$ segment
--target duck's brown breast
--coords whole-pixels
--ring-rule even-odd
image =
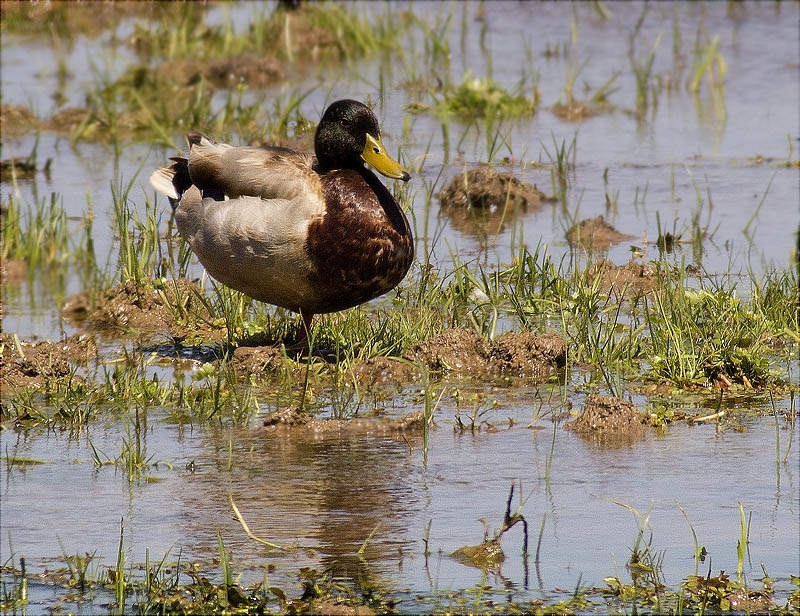
[[[315,306],[315,312],[333,312],[357,305],[383,294],[395,287],[405,276],[413,260],[414,251],[412,235],[406,216],[384,185],[367,169],[360,171],[348,169],[328,172],[321,177],[325,206],[325,215],[316,217],[309,223],[306,247],[315,271],[312,282],[319,290],[319,306]]]

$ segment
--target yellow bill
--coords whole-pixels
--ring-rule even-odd
[[[380,138],[376,138],[367,132],[365,146],[361,156],[364,161],[386,177],[408,181],[410,176],[401,165],[387,154]]]

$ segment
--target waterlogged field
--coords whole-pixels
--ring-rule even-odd
[[[796,613],[800,608],[798,462],[798,227],[799,223],[798,3],[302,3],[296,10],[271,3],[148,4],[2,4],[2,287],[0,469],[0,606],[7,613],[415,612],[710,613],[722,611]],[[228,143],[312,148],[315,125],[327,104],[341,97],[369,102],[382,125],[384,143],[413,175],[409,184],[387,181],[414,228],[416,261],[400,287],[361,307],[315,318],[311,354],[297,351],[297,315],[252,301],[210,279],[176,231],[169,204],[146,181],[152,171],[185,147],[183,133],[197,129]]]

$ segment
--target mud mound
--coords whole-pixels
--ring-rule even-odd
[[[552,200],[535,186],[520,181],[507,173],[500,173],[491,167],[478,167],[455,177],[445,189],[436,194],[444,208],[479,208],[494,211],[505,207],[507,201],[511,207],[536,208]]]
[[[106,139],[109,134],[109,119],[95,110],[84,107],[67,107],[58,111],[40,125],[44,129],[59,133],[67,133],[74,138],[87,139]],[[119,113],[114,119],[115,130],[130,133],[144,126],[148,126],[149,118],[145,110],[135,112],[125,111]]]
[[[564,366],[566,358],[566,347],[563,338],[556,334],[538,334],[531,332],[509,332],[496,340],[492,346],[490,354],[491,370],[498,370],[504,374],[521,377],[531,377],[545,380],[553,371],[556,366]]]
[[[93,112],[89,109],[84,107],[67,107],[58,111],[47,120],[42,123],[43,128],[54,131],[71,133],[75,132],[82,126],[86,125],[93,116]]]
[[[242,346],[235,348],[232,359],[232,365],[235,371],[239,374],[245,374],[262,375],[273,374],[280,371],[285,365],[284,358],[279,348],[270,346],[249,347]]]
[[[291,46],[292,55],[306,61],[319,59],[323,56],[339,58],[346,56],[346,49],[340,44],[334,31],[329,28],[324,28],[314,25],[314,9],[302,3],[297,9],[290,12],[291,17],[279,30],[274,45],[275,49],[286,49]]]
[[[187,59],[173,60],[165,62],[156,69],[156,80],[184,86],[194,85],[203,78],[216,88],[232,88],[244,83],[254,88],[264,88],[286,78],[284,66],[277,58],[270,56],[257,56],[246,54],[234,58],[209,60]]]
[[[0,381],[5,392],[27,389],[41,389],[51,379],[68,376],[71,371],[71,364],[85,364],[97,356],[97,347],[94,339],[87,336],[73,336],[58,342],[43,341],[31,342],[21,341],[18,346],[12,335],[0,333]]]
[[[654,291],[659,286],[659,278],[657,269],[653,265],[631,262],[623,266],[618,266],[607,260],[602,260],[589,267],[588,274],[592,281],[599,276],[600,280],[599,284],[601,289],[606,292],[613,292],[618,295],[624,295],[630,297],[640,296]]]
[[[407,383],[417,380],[420,372],[413,366],[405,362],[381,356],[369,358],[356,364],[353,369],[354,376],[360,384],[365,384],[369,386]]]
[[[4,259],[0,264],[0,282],[4,285],[19,285],[24,281],[27,271],[27,264],[23,260]]]
[[[639,412],[634,404],[616,397],[593,394],[588,396],[582,414],[575,420],[565,424],[565,429],[574,430],[579,436],[584,437],[606,446],[623,446],[628,445],[645,435],[648,430],[648,421],[646,416]]]
[[[579,245],[588,250],[593,251],[602,251],[607,249],[613,244],[626,240],[634,239],[635,236],[630,235],[619,232],[603,219],[602,215],[592,219],[586,219],[575,224],[566,232],[566,238],[571,245]]]
[[[10,182],[14,179],[29,179],[34,177],[38,170],[35,163],[23,158],[13,158],[5,159],[0,161],[0,181],[6,182]],[[52,159],[48,157],[46,166],[43,170],[49,173],[51,163]]]
[[[296,407],[290,407],[270,414],[264,421],[265,430],[272,433],[281,430],[292,430],[292,435],[301,434],[315,438],[324,437],[348,437],[354,435],[387,435],[398,434],[423,430],[425,420],[423,411],[414,412],[399,418],[368,419],[356,418],[347,420],[339,419],[318,419],[308,414],[302,412]]]
[[[135,330],[152,332],[169,329],[178,334],[198,333],[196,328],[190,328],[184,323],[178,323],[176,319],[185,317],[190,309],[210,321],[210,316],[203,305],[198,302],[197,295],[200,291],[196,284],[186,279],[169,280],[159,288],[130,281],[104,291],[97,299],[93,309],[90,304],[88,293],[84,292],[67,299],[62,309],[64,317],[74,322],[87,321],[94,327],[101,329],[112,329]]]
[[[23,106],[4,104],[0,106],[0,127],[3,137],[12,137],[21,135],[36,129],[39,123],[38,119],[35,114]]]
[[[415,346],[409,354],[409,359],[422,363],[434,372],[455,372],[459,374],[480,374],[486,371],[490,350],[489,344],[473,331],[461,328],[451,328]]]
[[[574,122],[580,122],[599,113],[597,109],[587,104],[576,101],[573,101],[567,104],[558,103],[551,107],[551,111],[558,117],[562,119]]]
[[[416,346],[409,355],[410,361],[421,362],[433,372],[448,372],[462,376],[507,376],[533,378],[540,382],[546,380],[557,366],[565,364],[565,344],[562,338],[556,334],[536,334],[532,332],[513,333],[509,332],[490,344],[471,330],[453,327]]]

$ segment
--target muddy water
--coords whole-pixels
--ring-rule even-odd
[[[747,576],[761,577],[760,562],[785,590],[789,574],[798,574],[798,445],[794,442],[786,463],[777,463],[774,419],[741,419],[742,431],[677,425],[628,447],[604,450],[557,426],[549,478],[545,481],[553,424],[540,420],[540,430],[524,429],[533,414],[533,390],[492,392],[502,403],[491,419],[517,418],[519,425],[508,431],[454,435],[449,424],[456,410],[443,406],[425,456],[420,436],[398,438],[367,436],[315,441],[265,436],[256,425],[236,430],[172,425],[163,419],[163,409],[148,409],[147,455],[163,463],[145,472],[159,481],[129,483],[118,468],[93,466],[91,444],[109,458],[118,455],[126,429],[123,421],[93,424],[82,435],[0,433],[3,454],[41,459],[48,464],[2,470],[2,560],[21,554],[35,571],[69,554],[97,551],[98,562],[114,564],[120,518],[124,517],[128,562],[143,562],[148,546],[152,555],[207,561],[216,554],[217,530],[233,550],[235,564],[250,580],[262,580],[265,565],[276,565],[270,581],[289,583],[298,567],[334,564],[343,576],[370,573],[409,595],[469,587],[483,580],[482,574],[447,557],[453,549],[482,540],[481,516],[492,529],[499,527],[511,481],[521,481],[532,548],[544,516],[540,564],[522,560],[519,526],[503,538],[507,559],[488,581],[498,588],[508,579],[526,598],[577,585],[602,585],[603,576],[623,574],[638,522],[618,501],[650,514],[654,548],[664,551],[664,578],[671,585],[694,571],[692,534],[678,505],[683,506],[715,570],[735,571],[740,502],[752,516]],[[626,263],[633,243],[653,259],[658,228],[689,234],[694,215],[713,233],[700,252],[684,245],[673,258],[716,272],[764,271],[788,260],[798,223],[797,169],[778,166],[798,144],[798,4],[746,3],[730,14],[728,3],[660,4],[651,7],[636,43],[642,55],[662,36],[653,70],[663,74],[674,65],[672,20],[677,20],[687,63],[698,25],[719,38],[728,69],[721,104],[704,85],[696,98],[681,90],[663,94],[641,123],[626,112],[635,108],[635,82],[630,70],[627,42],[643,5],[608,6],[612,18],[603,22],[591,4],[486,3],[483,18],[477,4],[414,3],[410,8],[432,24],[452,13],[450,73],[457,82],[466,71],[493,78],[510,90],[524,74],[529,87],[537,79],[544,106],[532,118],[503,124],[496,162],[508,155],[515,164],[502,168],[552,194],[551,172],[526,163],[548,160],[557,142],[576,140],[575,173],[563,203],[517,215],[484,238],[440,212],[436,198],[426,211],[425,192],[440,190],[465,168],[489,159],[484,130],[452,119],[445,143],[441,122],[431,115],[409,116],[404,109],[417,98],[400,87],[424,46],[420,37],[406,44],[409,62],[392,64],[364,61],[291,82],[292,91],[315,89],[301,104],[305,116],[317,117],[327,101],[344,96],[375,101],[389,148],[420,168],[410,186],[418,250],[447,272],[456,253],[461,261],[492,266],[508,261],[520,242],[545,244],[556,261],[569,250],[565,237],[570,220],[604,215],[618,230],[638,238],[611,248],[608,255],[616,264]],[[39,159],[54,158],[52,174],[17,184],[24,203],[60,193],[75,230],[93,202],[95,247],[101,264],[114,261],[109,182],[135,182],[129,198],[141,214],[151,193],[145,178],[173,152],[147,144],[127,145],[118,153],[101,144],[71,144],[69,138],[45,132],[38,137]],[[39,273],[3,290],[4,331],[56,340],[75,331],[57,315],[63,297],[84,290],[80,277],[69,271],[54,279]],[[60,52],[45,43],[3,34],[2,102],[29,105],[44,119],[56,109],[51,96],[58,86],[52,67]],[[547,108],[563,97],[566,57],[545,58],[546,47],[569,46],[576,44],[575,66],[585,61],[574,94],[581,100],[619,71],[611,101],[621,109],[575,123],[560,119]],[[79,36],[65,57],[73,76],[62,93],[68,104],[82,104],[91,64],[106,47],[107,34],[91,40]],[[256,536],[298,548],[283,556],[268,554],[247,538],[229,510],[229,492]],[[254,8],[248,3],[209,11],[212,21],[229,14],[239,28],[245,28]],[[3,157],[29,155],[37,137],[3,138]],[[102,68],[113,75],[134,58],[123,50],[104,58]],[[398,413],[420,408],[410,393],[392,400]],[[778,433],[781,458],[793,437],[781,423]],[[271,105],[281,88],[252,93]],[[365,12],[409,7],[366,3]],[[431,555],[425,560],[423,538],[429,522]],[[742,231],[763,198],[748,238]],[[618,193],[616,209],[607,210],[605,195]],[[383,99],[377,88],[379,70],[388,85]],[[361,559],[355,554],[376,527]],[[113,358],[120,348],[111,344],[105,354]],[[13,188],[2,184],[3,202]]]

